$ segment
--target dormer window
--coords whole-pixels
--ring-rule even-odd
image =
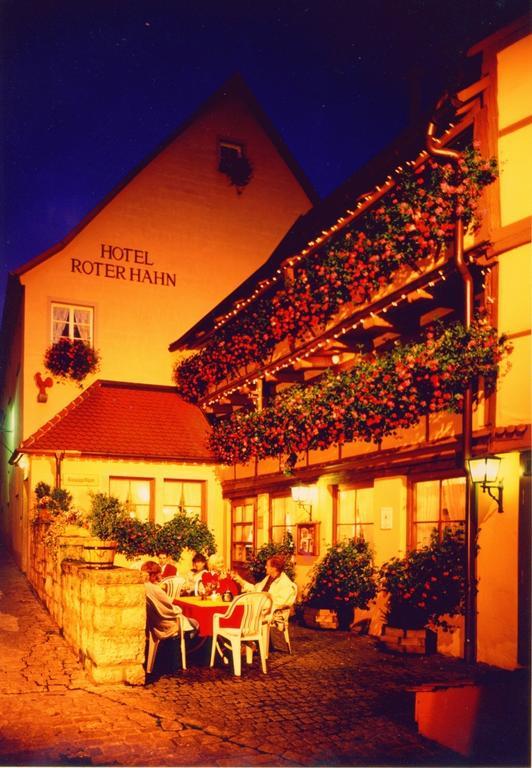
[[[228,176],[231,185],[235,186],[239,194],[245,186],[251,181],[253,171],[251,164],[244,152],[243,145],[235,142],[227,141],[220,141],[219,146],[219,161],[218,170]]]

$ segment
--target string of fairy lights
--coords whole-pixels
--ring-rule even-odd
[[[268,375],[274,376],[281,371],[317,354],[349,332],[358,328],[364,328],[365,323],[369,320],[386,319],[381,317],[405,302],[411,301],[412,294],[422,294],[423,288],[419,287],[411,290],[405,289],[400,295],[395,297],[378,310],[371,310],[355,321],[350,320],[341,322],[327,331],[321,338],[310,341],[306,349],[303,347],[297,352],[280,359],[269,365],[261,367],[261,376],[257,376],[256,372],[242,379],[231,388],[222,387],[204,403],[207,407],[211,407],[226,399],[232,395],[257,384],[262,377]],[[431,288],[446,280],[451,267],[446,270],[440,267],[424,287]],[[485,291],[487,285],[487,279],[491,272],[491,267],[487,266],[480,269],[483,278],[482,287]],[[495,298],[488,294],[485,299],[488,303],[492,304]]]
[[[286,270],[292,268],[362,214],[379,199],[390,191],[396,183],[394,177],[404,172],[405,166],[415,168],[423,164],[429,155],[428,150],[422,150],[416,158],[396,167],[392,174],[387,176],[384,182],[358,198],[353,208],[349,208],[328,229],[324,229],[296,254],[288,258],[280,265],[272,276],[259,282],[255,290],[247,297],[236,302],[226,314],[218,318],[213,327],[213,333],[227,323],[284,277]],[[319,353],[349,332],[364,327],[368,321],[386,320],[382,316],[406,301],[412,301],[412,294],[420,294],[423,289],[419,287],[412,289],[404,288],[402,293],[383,305],[379,310],[372,309],[353,322],[352,318],[338,323],[321,336],[310,341],[298,351],[261,367],[261,375],[257,376],[257,371],[242,378],[230,388],[222,387],[204,399],[203,406],[212,407],[234,394],[256,385],[264,376],[276,374]],[[446,270],[440,267],[424,287],[430,288],[447,279]],[[488,266],[480,270],[483,277],[482,287],[486,289],[486,276],[492,271]],[[455,129],[454,124],[450,124],[444,133],[447,138]],[[490,304],[495,300],[487,295],[486,299]],[[443,139],[434,139],[436,143],[443,144]]]
[[[228,322],[258,298],[275,283],[282,278],[287,268],[291,268],[312,252],[322,246],[324,242],[349,225],[352,221],[363,213],[379,199],[392,189],[396,182],[391,174],[386,177],[384,183],[375,186],[373,190],[362,195],[357,199],[354,210],[350,208],[346,210],[343,216],[339,216],[336,222],[327,229],[321,230],[320,234],[308,241],[306,247],[302,248],[298,253],[286,259],[277,269],[274,275],[259,282],[256,288],[247,298],[238,300],[228,312],[217,319],[213,327],[213,331],[217,330]],[[422,150],[415,160],[409,160],[395,168],[393,172],[396,176],[402,174],[406,165],[415,168],[425,162],[429,154],[426,150]],[[454,129],[454,124],[450,124],[444,134],[448,136]],[[444,143],[439,138],[434,141],[439,144]]]

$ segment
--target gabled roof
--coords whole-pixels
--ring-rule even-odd
[[[36,432],[24,440],[17,453],[32,453],[64,451],[80,452],[81,455],[159,461],[215,463],[207,442],[210,426],[198,407],[187,403],[176,394],[176,388],[98,380]]]
[[[216,105],[234,96],[238,96],[247,106],[281,156],[300,185],[313,204],[319,200],[319,196],[307,176],[277,132],[273,124],[251,92],[240,75],[236,74],[230,78],[209,98],[145,159],[136,167],[93,209],[60,241],[13,271],[14,275],[18,276],[23,274],[60,251],[81,231],[94,219],[96,215],[150,163],[191,125]]]

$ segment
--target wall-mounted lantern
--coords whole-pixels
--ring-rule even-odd
[[[497,503],[499,514],[504,511],[502,506],[503,496],[503,487],[502,480],[498,480],[501,458],[497,456],[487,457],[468,459],[468,469],[472,481],[475,485],[479,484],[483,492],[487,493]]]
[[[309,520],[310,522],[312,519],[312,507],[317,503],[318,493],[317,485],[310,486],[301,484],[291,487],[291,497],[301,508],[306,509],[308,506]]]

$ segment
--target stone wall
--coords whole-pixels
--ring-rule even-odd
[[[140,571],[116,567],[105,569],[89,568],[83,559],[83,535],[65,535],[57,538],[57,546],[49,547],[45,542],[48,524],[33,525],[30,543],[30,566],[27,574],[30,582],[60,628],[65,638],[78,655],[93,682],[98,683],[116,683],[143,684],[145,679],[144,667],[146,607],[143,575]]]

